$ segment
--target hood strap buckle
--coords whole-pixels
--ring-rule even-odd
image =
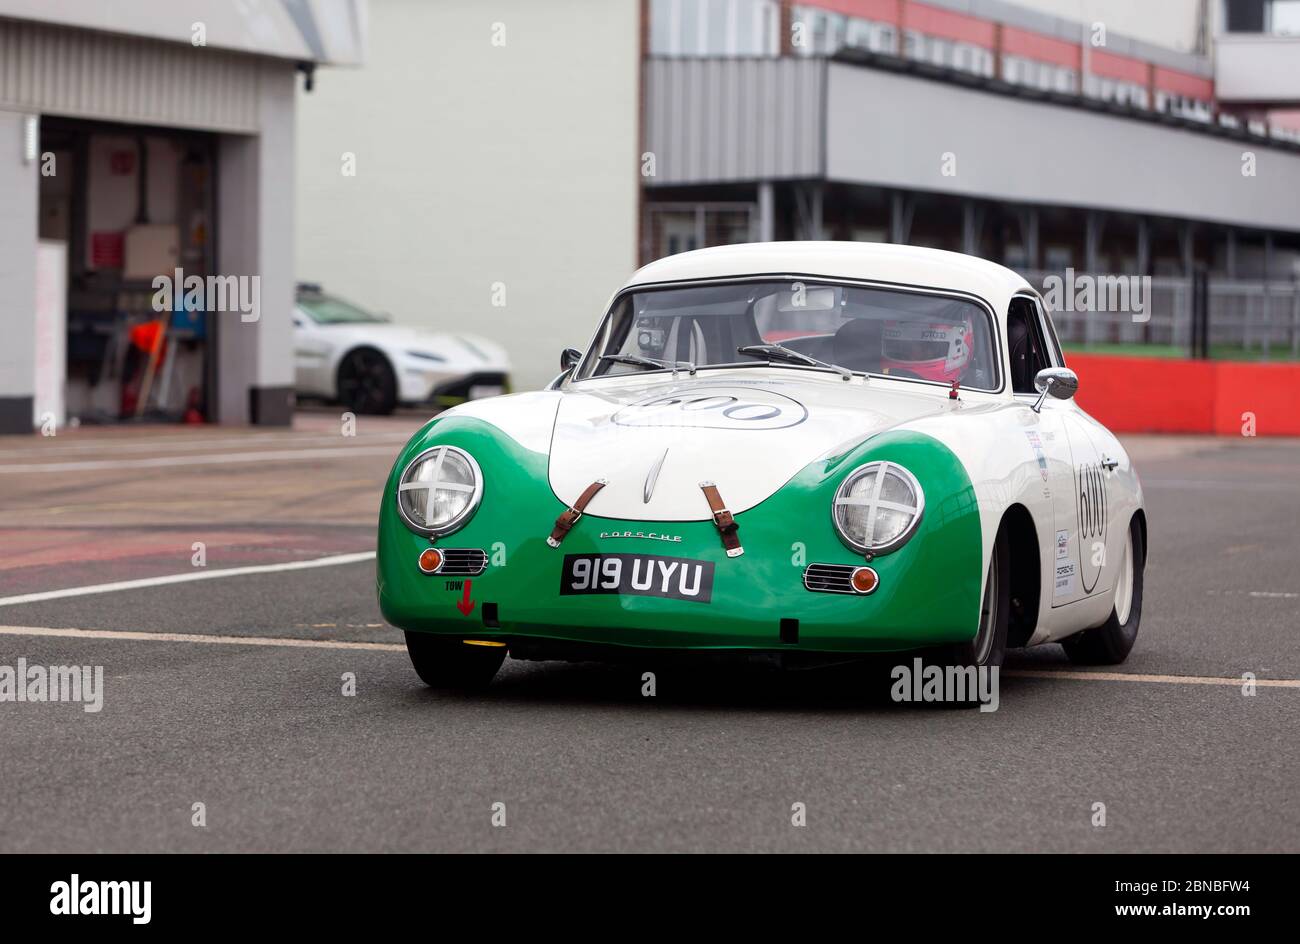
[[[551,532],[547,539],[547,544],[553,548],[558,548],[563,540],[576,523],[583,515],[587,506],[599,491],[607,484],[607,479],[598,479],[587,487],[573,504],[558,516]]]
[[[698,483],[712,511],[713,520],[721,538],[728,557],[738,557],[744,553],[738,534],[738,525],[732,514],[727,508],[715,484],[709,481]]]

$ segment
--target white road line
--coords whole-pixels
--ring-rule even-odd
[[[180,642],[204,644],[270,646],[310,648],[345,649],[404,652],[407,648],[401,643],[373,643],[284,637],[280,638],[220,635],[12,626],[0,626],[0,635],[164,642]],[[1058,678],[1085,681],[1113,681],[1164,684],[1240,686],[1244,682],[1239,678],[1057,670],[1023,670],[1009,669],[1002,672],[1006,676],[1051,679]],[[1256,679],[1255,686],[1300,689],[1300,679]]]
[[[16,474],[36,472],[58,472],[115,469],[129,469],[278,461],[296,461],[318,458],[365,455],[385,455],[395,458],[398,450],[392,447],[378,447],[344,447],[265,451],[132,459],[89,460],[47,463],[0,465],[0,474]]]
[[[384,651],[406,651],[405,644],[359,642],[336,640],[306,639],[294,637],[283,638],[147,632],[11,626],[0,626],[0,635],[101,639],[122,639],[136,641],[179,642],[214,644]]]
[[[1047,670],[1028,670],[1006,669],[1001,674],[1013,677],[1042,678],[1061,678],[1073,680],[1134,682],[1168,684],[1201,685],[1220,685],[1241,686],[1246,682],[1240,677],[1208,677],[1089,671]],[[1259,687],[1300,688],[1300,679],[1255,679],[1254,684]]]
[[[298,561],[211,570],[196,569],[192,572],[39,592],[0,598],[0,606],[8,606],[118,591],[147,588],[201,580],[300,570],[368,561],[375,558],[374,550]]]

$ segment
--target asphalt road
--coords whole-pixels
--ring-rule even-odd
[[[657,696],[642,697],[639,669],[509,661],[486,694],[435,694],[421,685],[374,601],[372,561],[14,603],[17,595],[186,572],[194,541],[204,541],[209,569],[282,564],[373,549],[371,519],[392,452],[413,421],[370,422],[343,443],[325,415],[278,436],[223,432],[70,435],[40,449],[0,443],[0,665],[103,665],[105,702],[97,714],[73,704],[0,703],[0,852],[283,850],[1300,851],[1300,644],[1300,441],[1130,439],[1147,493],[1151,543],[1141,635],[1119,679],[1042,674],[1072,670],[1057,646],[1012,655],[997,712],[934,711],[863,698],[854,672],[778,673],[755,669],[659,670]],[[1296,684],[1265,686],[1248,698],[1235,681],[1245,672]],[[139,464],[162,455],[190,457],[174,469]],[[806,827],[790,824],[794,803],[806,804]],[[204,803],[206,826],[192,825],[194,803]],[[344,673],[355,674],[356,695],[342,694]],[[1105,803],[1106,826],[1092,825],[1096,803]],[[494,804],[504,804],[505,826],[493,825]]]

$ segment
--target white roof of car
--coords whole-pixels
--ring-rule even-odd
[[[1000,265],[973,256],[941,250],[886,243],[819,241],[793,241],[729,245],[685,252],[660,259],[641,268],[627,281],[627,286],[654,283],[762,275],[798,275],[883,282],[968,293],[984,299],[1003,316],[1011,296],[1031,287],[1022,276]]]

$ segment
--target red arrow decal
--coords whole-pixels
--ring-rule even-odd
[[[464,583],[462,599],[456,602],[456,606],[464,615],[468,616],[475,606],[477,604],[470,599],[472,581],[467,579]]]

